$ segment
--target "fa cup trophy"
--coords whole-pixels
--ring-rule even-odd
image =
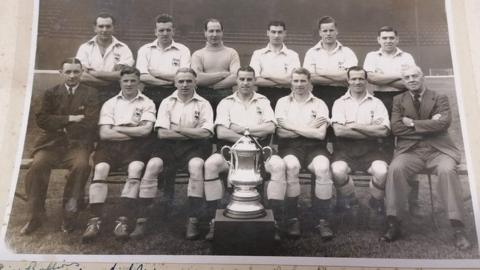
[[[231,198],[231,201],[225,209],[224,215],[231,218],[240,219],[250,219],[262,217],[266,215],[265,209],[260,201],[261,197],[256,187],[263,182],[260,171],[265,162],[269,160],[272,155],[272,149],[267,146],[262,148],[258,142],[249,133],[247,129],[244,134],[232,147],[226,146],[222,147],[221,151],[222,155],[229,165],[228,182],[234,186],[234,191]]]

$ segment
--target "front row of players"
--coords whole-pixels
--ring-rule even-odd
[[[320,235],[323,240],[333,239],[334,234],[329,224],[332,193],[335,186],[341,207],[352,208],[358,204],[349,172],[357,170],[367,170],[372,176],[369,204],[381,214],[385,203],[388,226],[381,239],[390,242],[400,237],[400,220],[406,201],[409,179],[425,168],[433,171],[439,178],[439,187],[454,233],[454,245],[461,250],[471,247],[464,231],[461,184],[455,172],[456,165],[460,160],[460,153],[448,135],[451,115],[447,97],[426,89],[421,70],[413,65],[402,70],[402,78],[409,91],[394,97],[391,124],[386,109],[382,102],[367,92],[367,73],[360,67],[351,67],[347,73],[349,87],[345,94],[334,102],[331,120],[326,104],[312,94],[310,72],[303,68],[294,69],[291,78],[291,93],[279,99],[274,113],[267,98],[256,92],[255,71],[250,67],[241,67],[237,73],[237,90],[219,102],[215,124],[210,103],[196,93],[196,72],[189,68],[180,68],[175,75],[175,92],[163,100],[156,115],[155,104],[138,90],[140,74],[136,68],[122,68],[120,81],[121,91],[103,105],[98,122],[100,138],[94,157],[94,175],[89,189],[90,217],[82,239],[86,241],[94,239],[100,232],[108,190],[106,179],[111,169],[128,165],[128,176],[121,195],[122,199],[114,232],[118,239],[137,238],[144,236],[157,189],[157,177],[166,168],[186,167],[189,173],[188,188],[188,215],[186,239],[198,239],[199,212],[205,197],[210,227],[205,239],[212,239],[214,234],[214,215],[224,190],[219,174],[228,170],[228,166],[218,151],[209,157],[211,150],[210,137],[217,135],[217,151],[224,145],[232,145],[247,130],[263,145],[268,145],[273,134],[278,136],[278,155],[274,155],[264,166],[271,176],[266,186],[267,196],[278,226],[284,223],[286,233],[291,236],[300,236],[298,201],[300,194],[299,174],[302,167],[315,174],[315,212]],[[94,125],[98,111],[94,89],[86,88],[79,83],[82,70],[81,62],[73,58],[63,61],[61,72],[65,83],[46,92],[41,109],[37,116],[37,124],[49,134],[37,144],[33,164],[25,179],[29,201],[28,207],[29,221],[22,229],[21,234],[31,233],[41,225],[50,170],[60,161],[70,170],[64,194],[64,220],[62,226],[63,231],[72,231],[83,194],[83,185],[89,170],[88,154],[92,146]],[[397,136],[397,150],[388,168],[388,154],[383,151],[378,140],[390,134],[390,126],[393,135]],[[329,126],[333,128],[336,140],[333,145],[333,155],[327,150],[325,137]],[[128,216],[136,219],[134,230],[130,230]],[[275,238],[280,238],[278,229]],[[155,135],[151,136],[152,127]]]

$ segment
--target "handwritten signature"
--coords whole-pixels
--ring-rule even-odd
[[[68,267],[68,269],[77,269],[81,270],[80,265],[79,263],[73,262],[65,262],[61,263],[53,262],[49,263],[48,266],[44,267],[45,266],[40,266],[39,263],[35,262],[30,262],[30,264],[24,269],[27,270],[49,270],[64,269]]]

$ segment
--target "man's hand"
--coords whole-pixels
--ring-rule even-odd
[[[85,115],[69,115],[68,117],[68,121],[71,122],[78,122],[82,121],[85,117]]]
[[[402,117],[402,120],[403,124],[409,127],[411,127],[413,123],[413,119],[406,117]]]
[[[233,124],[230,125],[230,129],[236,133],[238,134],[242,134],[243,135],[246,129],[246,128],[243,127],[239,125],[231,123]]]
[[[441,118],[441,114],[436,114],[432,116],[432,120],[439,120]]]
[[[318,128],[327,123],[328,122],[326,118],[322,116],[311,120],[307,125],[313,128]]]

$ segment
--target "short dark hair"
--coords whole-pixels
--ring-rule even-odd
[[[324,24],[333,23],[335,27],[337,27],[336,22],[334,18],[330,16],[324,16],[320,18],[318,24],[318,29],[320,29],[322,24]]]
[[[173,17],[171,15],[163,13],[163,14],[158,15],[155,19],[155,23],[166,23],[171,22],[173,26],[174,25],[173,21]]]
[[[137,68],[128,66],[123,66],[120,72],[120,77],[122,77],[124,75],[134,74],[135,75],[138,77],[140,77],[140,72]]]
[[[382,35],[381,34],[381,32],[394,32],[395,36],[398,36],[397,29],[396,31],[393,27],[389,26],[385,26],[381,27],[378,31],[378,36]]]
[[[353,66],[347,69],[347,78],[350,79],[350,72],[353,71],[363,71],[365,79],[369,78],[368,77],[368,73],[367,75],[366,69],[365,71],[361,66]]]
[[[305,68],[301,67],[293,69],[292,74],[293,77],[293,74],[297,74],[306,75],[309,81],[311,78],[311,74],[309,70]]]
[[[255,78],[256,74],[255,76],[255,70],[250,66],[243,66],[238,69],[236,75],[237,73],[237,77],[240,71],[247,72],[252,72]]]
[[[100,18],[111,18],[113,26],[114,24],[115,26],[116,21],[112,14],[106,12],[102,12],[98,14],[97,15],[95,18],[93,23],[95,27],[97,24],[97,19]]]
[[[208,23],[212,22],[216,22],[220,24],[222,32],[223,30],[223,25],[218,19],[212,18],[210,18],[204,21],[204,31],[207,31],[208,29]]]
[[[74,57],[68,57],[70,58],[66,58],[63,60],[62,61],[60,65],[60,69],[63,69],[64,64],[68,63],[69,64],[79,64],[81,68],[82,66],[82,64],[80,60]]]
[[[267,30],[269,30],[271,26],[282,26],[285,31],[286,29],[286,25],[284,21],[278,20],[272,20],[274,21],[270,21],[267,26]]]
[[[176,73],[175,75],[179,74],[180,73],[191,73],[196,79],[197,75],[197,74],[192,68],[188,67],[182,67],[184,68],[179,68]]]

